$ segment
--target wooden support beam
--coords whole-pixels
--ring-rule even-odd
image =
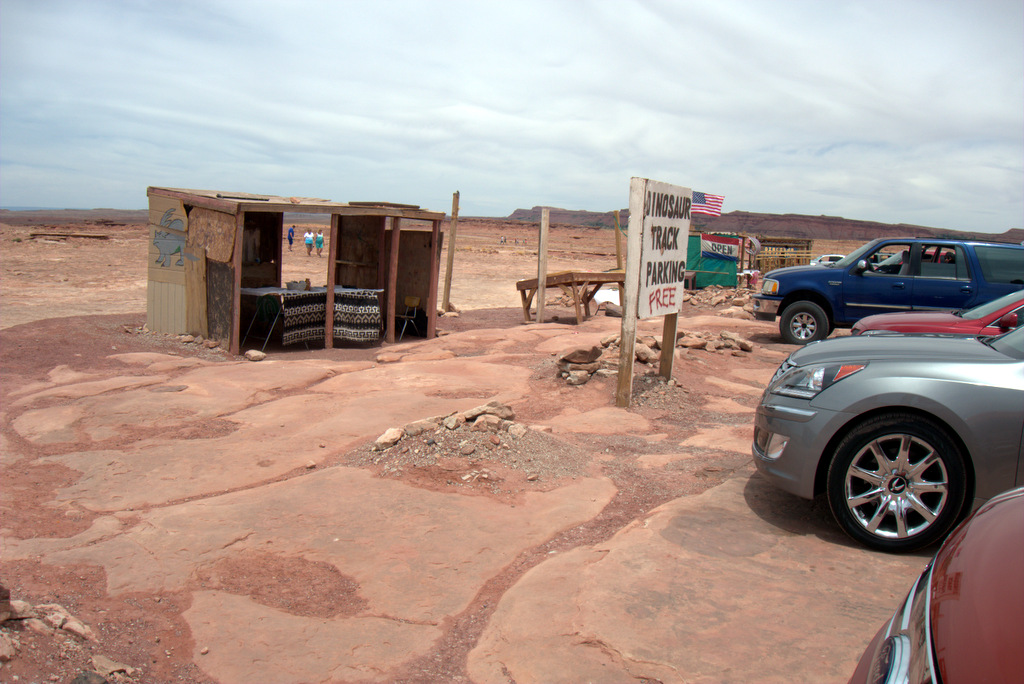
[[[458,190],[453,194],[452,213],[448,233],[448,240],[447,265],[443,292],[442,311],[446,312],[451,311],[450,294],[454,258],[456,246],[456,235],[458,222],[459,202],[460,194]]]
[[[325,349],[333,348],[334,300],[335,296],[334,287],[336,281],[337,255],[340,250],[340,218],[338,214],[332,214],[328,250],[328,260],[327,287],[325,307]]]
[[[233,273],[232,298],[230,345],[230,353],[237,356],[240,351],[240,337],[241,295],[240,291],[241,285],[244,227],[245,215],[243,211],[235,214],[235,225],[232,264]]]
[[[430,247],[431,261],[430,278],[427,302],[424,302],[427,316],[427,324],[426,339],[432,339],[436,336],[437,300],[437,295],[439,275],[440,247],[440,220],[433,221]]]
[[[388,268],[388,279],[386,312],[387,320],[387,330],[385,339],[389,343],[395,343],[395,318],[397,302],[397,280],[398,272],[401,219],[396,217],[391,219],[392,226],[391,245],[391,250]]]
[[[547,250],[549,219],[549,209],[546,207],[542,209],[541,221],[539,233],[538,254],[538,283],[546,283],[547,269]],[[539,287],[537,301],[537,315],[536,320],[539,324],[544,322],[545,292],[545,287]]]

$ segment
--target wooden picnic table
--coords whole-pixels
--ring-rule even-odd
[[[546,274],[545,288],[557,287],[572,298],[574,304],[577,323],[581,323],[590,316],[589,305],[600,288],[606,284],[616,284],[620,286],[624,284],[624,270],[614,270],[602,272],[567,271]],[[516,286],[521,295],[524,317],[524,321],[528,323],[532,321],[530,310],[533,300],[538,290],[538,278],[517,281]]]

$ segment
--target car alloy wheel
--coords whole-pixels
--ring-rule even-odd
[[[957,520],[965,499],[965,474],[962,456],[956,445],[938,425],[923,417],[893,412],[870,419],[853,429],[842,441],[836,451],[828,473],[828,494],[830,506],[837,520],[849,535],[868,546],[884,551],[910,551],[927,545],[943,537]]]

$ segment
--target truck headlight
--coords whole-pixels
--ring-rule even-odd
[[[778,280],[771,279],[767,279],[763,281],[761,292],[763,294],[770,295],[774,295],[778,292],[779,284]]]

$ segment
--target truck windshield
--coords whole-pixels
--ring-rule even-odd
[[[874,240],[858,248],[832,265],[835,268],[842,269],[854,264],[866,254],[873,249],[875,245],[880,241]]]

